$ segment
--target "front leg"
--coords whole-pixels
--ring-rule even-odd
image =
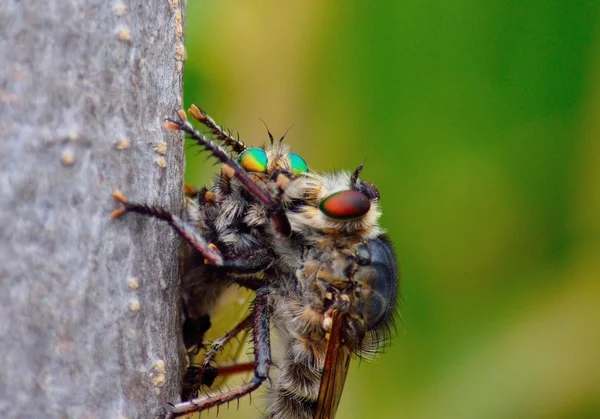
[[[239,164],[238,162],[230,157],[223,148],[211,141],[193,127],[191,123],[187,120],[187,116],[184,110],[179,110],[178,114],[180,121],[176,121],[168,118],[163,125],[167,130],[178,131],[182,131],[188,134],[194,141],[222,163],[226,165],[241,185],[266,207],[267,211],[275,229],[278,233],[285,237],[292,235],[291,226],[283,207],[257,184]],[[203,119],[206,114],[200,112],[196,105],[189,109],[191,114],[204,123]]]
[[[215,245],[206,241],[199,232],[195,225],[159,207],[139,203],[131,202],[118,190],[112,193],[114,199],[123,204],[123,208],[118,209],[112,212],[111,218],[116,219],[129,212],[137,213],[159,219],[165,221],[170,224],[180,236],[205,258],[205,262],[219,268],[224,268],[236,272],[256,273],[265,269],[271,261],[266,252],[257,252],[246,259],[226,260]],[[251,281],[248,276],[240,276],[239,282],[235,280],[235,276],[232,276],[233,282],[239,283],[239,285],[253,289],[257,289],[261,284],[261,282]]]
[[[124,207],[113,211],[111,215],[113,219],[119,218],[128,212],[134,212],[149,216],[166,221],[176,230],[179,235],[183,238],[211,264],[217,266],[224,266],[224,260],[221,254],[214,245],[209,244],[198,232],[194,225],[185,221],[178,216],[170,213],[164,209],[144,204],[130,202],[121,192],[117,190],[112,195],[114,199],[123,204]]]

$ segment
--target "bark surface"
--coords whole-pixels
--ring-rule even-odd
[[[181,106],[183,42],[182,35],[183,4],[175,0],[150,2],[89,0],[7,1],[0,11],[0,348],[4,365],[0,369],[0,418],[150,418],[163,415],[169,402],[177,401],[180,381],[178,261],[179,239],[166,224],[129,214],[116,221],[108,217],[117,206],[110,193],[117,188],[132,200],[157,204],[178,214],[182,208],[183,137],[166,131],[160,125]]]

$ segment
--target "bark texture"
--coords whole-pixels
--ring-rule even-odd
[[[153,1],[55,0],[8,0],[0,8],[0,351],[3,363],[0,373],[0,418],[152,418],[164,414],[168,403],[177,401],[180,379],[179,340],[178,239],[166,224],[129,214],[115,221],[108,217],[117,206],[110,193],[118,187],[129,199],[158,204],[178,214],[182,205],[183,137],[163,130],[161,121],[181,107],[183,42],[182,31],[183,4],[176,0]]]

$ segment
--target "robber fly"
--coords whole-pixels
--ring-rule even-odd
[[[229,332],[212,343],[200,366],[189,368],[184,385],[184,402],[175,405],[168,416],[176,417],[233,401],[253,392],[267,379],[271,380],[266,407],[266,416],[273,419],[334,418],[341,397],[351,357],[373,355],[387,342],[394,325],[398,288],[398,271],[393,248],[378,223],[380,194],[373,185],[359,178],[362,165],[352,172],[318,174],[309,170],[306,161],[269,133],[270,144],[263,148],[249,148],[218,125],[194,104],[188,112],[211,131],[213,141],[192,126],[182,109],[177,120],[167,119],[164,125],[167,130],[182,131],[224,165],[212,187],[199,190],[187,205],[182,218],[157,207],[131,202],[119,191],[112,195],[124,206],[113,213],[113,219],[131,211],[167,221],[187,242],[182,289],[185,313],[184,340],[188,348],[201,347],[204,334],[210,327],[210,313],[219,297],[233,284],[255,293],[250,312]],[[228,340],[251,331],[254,358],[252,362],[232,366],[234,372],[253,370],[252,380],[230,390],[195,398],[201,385],[210,385],[215,377],[213,362]],[[283,359],[277,360],[278,372],[270,376],[271,357],[270,324],[275,327],[283,347]]]

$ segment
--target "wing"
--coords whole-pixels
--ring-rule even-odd
[[[313,419],[334,419],[342,394],[346,379],[351,357],[349,351],[342,346],[341,327],[343,316],[336,310],[333,315],[331,332],[328,342],[324,368],[322,375],[317,403],[317,408]]]

